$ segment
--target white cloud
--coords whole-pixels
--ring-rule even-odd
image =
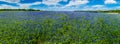
[[[72,0],[69,2],[70,3],[65,6],[69,6],[78,5],[85,4],[86,4],[90,1],[86,0]]]
[[[105,7],[107,6],[101,5],[94,5],[92,6],[86,6],[81,10],[106,10],[110,8]]]
[[[107,4],[115,4],[118,3],[114,0],[105,0],[104,3]]]
[[[18,9],[18,7],[5,4],[1,4],[3,5],[0,5],[0,9]]]
[[[59,5],[59,2],[62,1],[67,2],[69,0],[43,0],[42,3],[42,4],[49,5]],[[22,0],[0,0],[1,1],[11,3],[19,3],[20,1],[24,1]]]
[[[67,2],[69,0],[63,0],[61,1]]]
[[[41,2],[35,2],[33,3],[29,3],[23,4],[19,3],[16,5],[19,5],[19,8],[24,9],[29,9],[31,7],[29,6],[41,4]]]
[[[91,7],[98,8],[104,7],[104,5],[94,5]]]
[[[59,2],[63,0],[43,0],[42,3],[48,5],[57,5],[58,3]]]
[[[22,9],[29,9],[31,5],[32,4],[19,4],[19,8]]]
[[[111,10],[116,9],[120,9],[119,6],[115,7],[108,7],[104,5],[94,5],[92,6],[87,6],[82,9],[85,10]]]
[[[90,0],[73,0],[69,1],[69,3],[68,4],[64,6],[59,4],[59,2],[63,1],[66,2],[69,0],[44,0],[41,2],[27,3],[20,3],[19,4],[20,0],[0,0],[1,1],[7,2],[10,3],[15,3],[19,6],[14,6],[5,4],[1,4],[0,7],[0,9],[19,9],[17,8],[26,9],[30,9],[31,6],[35,5],[44,4],[49,6],[48,7],[47,9],[42,8],[42,9],[46,10],[60,11],[62,10],[63,11],[69,10],[68,11],[76,10],[80,9],[78,10],[107,10],[112,8],[107,7],[104,5],[100,5],[86,6],[81,6],[90,2],[88,1]],[[104,3],[107,4],[113,4],[118,3],[114,0],[105,0]],[[120,10],[120,6],[116,7],[114,8],[119,8]],[[54,6],[52,6],[52,7],[48,5],[56,5]],[[38,8],[37,9],[41,9],[40,7],[36,7]],[[33,8],[34,9],[36,9],[37,8]],[[82,7],[84,8],[79,8]]]
[[[43,10],[52,11],[71,11],[78,10],[78,8],[70,7],[63,8],[61,7],[49,7],[46,9]]]
[[[58,3],[62,1],[66,2],[69,0],[43,0],[42,3],[42,4],[49,5],[47,6],[52,5],[61,5]]]
[[[19,3],[21,1],[19,0],[0,0],[1,1],[11,3]]]
[[[28,3],[24,4],[18,3],[16,4],[20,6],[19,7],[17,6],[18,7],[14,6],[5,4],[0,5],[0,9],[30,9],[30,6],[35,5],[41,4],[41,2],[36,2],[32,3]]]

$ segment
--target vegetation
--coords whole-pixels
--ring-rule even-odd
[[[106,11],[98,11],[100,12],[111,13],[120,13],[120,10],[110,10]]]
[[[85,11],[74,11],[77,12],[99,12],[110,13],[120,13],[120,10],[98,10],[94,11],[90,10],[89,11],[87,10]]]
[[[13,17],[11,16],[15,16],[13,14],[11,15],[12,14],[5,16],[4,16],[0,14],[0,44],[119,44],[120,40],[120,26],[119,24],[120,20],[118,19],[119,20],[114,20],[113,17],[105,19],[101,17],[98,17],[91,20],[94,22],[90,22],[92,21],[85,18],[89,18],[85,16],[80,16],[77,18],[71,18],[66,15],[62,15],[62,14],[52,16],[52,18],[44,18],[49,16],[47,16],[47,15],[42,18],[40,17],[35,20],[36,21],[25,19],[24,20],[23,18],[27,18],[28,16],[27,15],[23,17],[23,16],[21,17],[21,16]],[[31,16],[32,19],[35,16]],[[21,18],[19,19],[16,19],[19,17]],[[58,18],[53,18],[53,17],[57,17]],[[12,18],[11,20],[9,19]],[[23,19],[22,21],[21,19],[22,19]],[[107,21],[109,22],[106,22]]]
[[[41,10],[29,9],[0,9],[0,11],[39,11]]]

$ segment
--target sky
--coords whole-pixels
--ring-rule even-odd
[[[0,0],[0,9],[35,9],[39,10],[54,11],[69,11],[84,10],[107,10],[120,9],[120,0]]]

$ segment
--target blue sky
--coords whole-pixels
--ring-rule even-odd
[[[56,11],[68,11],[83,10],[107,10],[116,9],[120,9],[120,0],[0,0],[0,9],[37,9],[41,10]]]

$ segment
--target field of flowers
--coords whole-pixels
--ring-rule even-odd
[[[46,12],[25,12],[22,11],[18,12],[0,12],[0,44],[119,44],[120,42],[120,15],[116,14],[110,14],[98,13],[82,12]]]

